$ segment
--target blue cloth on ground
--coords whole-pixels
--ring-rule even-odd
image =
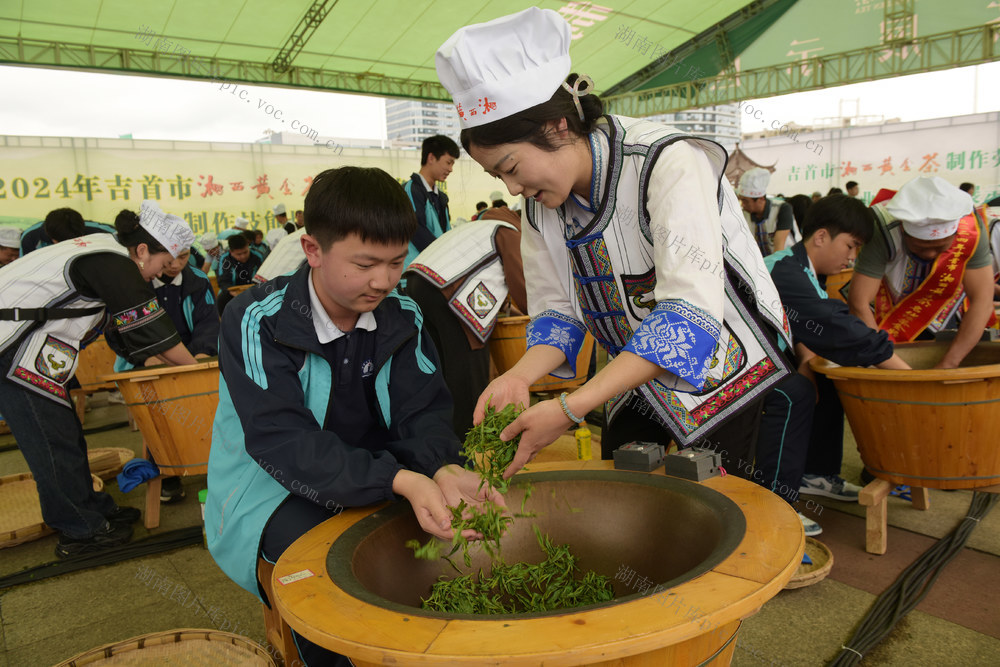
[[[147,460],[140,458],[135,458],[125,464],[122,471],[117,477],[117,481],[120,489],[123,493],[127,493],[140,484],[161,475],[158,467],[153,463]]]

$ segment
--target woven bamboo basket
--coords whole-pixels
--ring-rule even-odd
[[[0,477],[0,548],[7,548],[38,539],[55,532],[42,521],[40,504],[36,485],[30,472]],[[95,492],[103,490],[104,482],[99,477],[92,475]]]
[[[248,638],[230,633],[203,629],[178,629],[169,631],[147,634],[91,649],[55,666],[58,667],[107,666],[151,667],[166,665],[217,667],[275,667],[276,663],[264,648]]]
[[[812,560],[811,564],[802,563],[796,572],[786,585],[784,589],[794,589],[809,586],[819,582],[827,576],[832,568],[834,560],[832,552],[822,543],[811,537],[806,537],[805,553]]]
[[[106,481],[111,479],[121,472],[124,465],[136,456],[131,449],[116,447],[110,448],[95,448],[88,450],[88,460],[92,474]]]

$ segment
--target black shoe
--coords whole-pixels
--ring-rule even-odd
[[[58,558],[68,558],[91,554],[125,544],[131,539],[133,532],[131,525],[118,523],[109,523],[105,528],[89,538],[77,539],[60,536],[55,552]]]
[[[113,513],[105,517],[110,523],[116,523],[129,525],[138,521],[141,517],[141,513],[139,509],[131,507],[118,507]]]
[[[160,502],[166,504],[178,501],[186,496],[181,484],[181,480],[179,476],[163,478],[161,487]]]
[[[863,468],[860,474],[860,478],[862,485],[866,485],[870,483],[876,479],[876,478],[867,468]]]

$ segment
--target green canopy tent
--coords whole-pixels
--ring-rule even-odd
[[[813,0],[625,0],[610,6],[611,1],[509,1],[465,2],[417,0],[218,0],[209,4],[201,0],[7,0],[0,4],[0,59],[1,63],[190,78],[220,78],[240,82],[430,100],[449,100],[434,71],[434,50],[459,26],[488,20],[535,5],[559,11],[571,24],[574,38],[571,50],[575,70],[589,74],[617,113],[643,115],[996,60],[1000,12],[988,3],[957,3],[905,0],[860,0],[848,4]]]

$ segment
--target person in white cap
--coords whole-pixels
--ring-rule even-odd
[[[404,190],[410,199],[417,215],[418,227],[411,241],[404,268],[433,241],[451,228],[447,194],[440,189],[437,183],[446,181],[452,170],[460,154],[458,146],[451,138],[441,135],[435,135],[423,139],[421,153],[421,167],[419,172],[411,174],[410,180],[404,184]]]
[[[217,274],[218,261],[222,254],[223,249],[219,242],[216,234],[212,232],[206,232],[199,240],[200,244],[207,254],[205,261],[201,269],[206,275],[210,271]]]
[[[9,226],[4,226],[0,228],[0,267],[6,266],[15,260],[20,256],[20,248],[21,230],[17,228]]]
[[[193,242],[193,234],[183,218],[163,213],[154,202],[144,201],[139,215],[125,209],[116,218],[117,239],[110,234],[93,234],[41,248],[0,271],[0,405],[38,486],[43,520],[60,534],[55,554],[61,558],[91,553],[128,542],[140,513],[134,508],[119,508],[109,495],[93,491],[82,428],[70,399],[68,384],[76,369],[81,346],[102,322],[107,343],[120,355],[138,361],[155,354],[165,363],[178,365],[195,363],[148,282]]]
[[[982,336],[985,327],[997,325],[993,307],[993,278],[984,211],[975,209],[971,197],[943,179],[931,175],[908,181],[890,200],[872,206],[877,221],[875,238],[860,253],[850,287],[848,301],[851,311],[874,329],[884,329],[895,343],[935,337],[942,330],[955,328],[955,317],[961,316],[958,332],[937,368],[956,368]],[[961,313],[967,296],[968,309]]]
[[[217,235],[219,242],[224,241],[237,234],[244,234],[250,227],[249,220],[243,217],[237,217],[234,222],[232,227],[219,232]]]
[[[282,202],[274,206],[272,210],[275,218],[276,224],[279,228],[283,228],[288,223],[288,219],[285,205]]]
[[[791,246],[801,240],[794,218],[792,205],[778,199],[768,198],[766,192],[770,179],[770,171],[757,167],[748,170],[742,174],[736,191],[748,225],[764,257]]]
[[[534,404],[500,435],[504,440],[521,433],[518,451],[506,474],[513,474],[539,450],[604,402],[609,427],[603,432],[602,455],[607,459],[618,445],[634,440],[677,441],[681,447],[696,444],[720,450],[724,464],[736,472],[738,458],[749,458],[760,418],[763,393],[788,374],[790,363],[780,351],[776,339],[790,340],[776,290],[744,220],[734,190],[723,177],[727,156],[721,146],[654,122],[603,115],[590,78],[570,73],[570,27],[557,12],[534,7],[487,23],[464,27],[451,36],[435,54],[438,77],[453,97],[462,127],[461,141],[465,151],[514,196],[524,195],[522,246],[529,310],[528,351],[515,367],[490,384],[480,398],[474,420],[482,420],[485,403],[529,405],[528,385],[548,373],[570,378],[585,333],[591,332],[613,360],[572,395]]]

